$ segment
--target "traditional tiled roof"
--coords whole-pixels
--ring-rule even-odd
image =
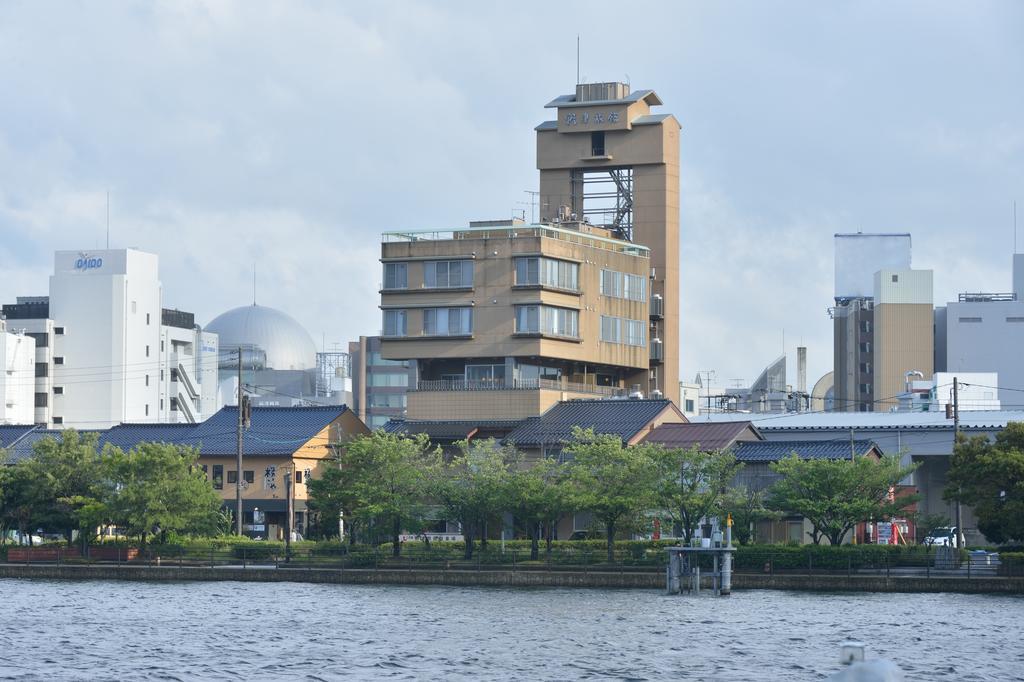
[[[833,440],[829,441],[745,441],[736,443],[732,450],[739,462],[772,462],[784,459],[795,453],[803,459],[827,459],[834,460],[849,459],[851,455],[851,440]],[[872,440],[853,440],[853,451],[858,457],[873,451],[880,455],[884,453]]]
[[[591,400],[572,400],[559,402],[539,417],[529,418],[507,436],[506,441],[522,447],[541,447],[564,443],[570,439],[573,427],[592,428],[598,433],[618,435],[624,441],[630,441],[667,409],[675,409],[671,401],[666,399],[649,399],[609,400],[595,399]]]
[[[509,433],[522,423],[522,420],[415,420],[391,419],[382,427],[386,432],[409,435],[426,434],[432,442],[439,444],[452,443],[479,435],[499,437]]]
[[[712,422],[668,423],[660,425],[644,438],[645,443],[660,444],[668,448],[688,448],[697,446],[706,451],[726,449],[733,445],[739,437],[746,435],[761,441],[761,435],[753,425],[749,422],[726,422],[722,423]]]
[[[48,436],[59,437],[60,432],[43,429],[39,427],[30,425],[0,425],[0,447],[6,451],[6,463],[11,464],[31,456],[33,447],[36,442]]]
[[[940,429],[953,430],[953,419],[947,419],[944,412],[897,411],[893,412],[813,412],[778,414],[730,413],[713,413],[701,414],[694,422],[720,422],[751,421],[761,432],[790,430],[873,429],[881,430]],[[1005,428],[1007,423],[1024,421],[1024,411],[998,410],[960,410],[960,429],[965,430],[985,430]]]
[[[341,405],[306,407],[251,407],[251,426],[243,431],[243,456],[289,456],[345,412],[349,408]],[[130,449],[140,442],[161,442],[199,448],[201,456],[234,455],[237,445],[237,408],[224,407],[204,422],[196,424],[121,424],[106,431],[101,438],[101,445],[107,443],[123,449]]]

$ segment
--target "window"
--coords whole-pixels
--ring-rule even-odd
[[[160,345],[160,351],[163,352],[164,352],[165,348],[165,342],[162,338],[161,340]]]
[[[162,368],[160,371],[160,380],[161,382],[164,381],[164,371]]]
[[[893,274],[891,277],[891,282],[894,283],[898,283],[899,279],[897,278],[900,277],[896,274]]]
[[[424,288],[464,288],[473,286],[473,262],[464,260],[454,261],[428,261],[424,263]]]
[[[65,364],[65,360],[64,356],[55,356],[53,359],[54,364],[57,365],[61,365]]]
[[[63,395],[64,393],[64,387],[62,386],[54,386],[53,389],[53,393],[56,395]]]
[[[150,346],[147,344],[145,347],[145,356],[148,357],[150,356]]]
[[[48,394],[44,392],[36,392],[35,395],[34,406],[38,408],[41,407],[48,407]]]
[[[227,484],[237,484],[237,470],[228,470],[227,475]]]
[[[295,474],[295,482],[300,485],[303,481],[303,472],[296,469]]]
[[[1019,317],[1009,316],[1011,317],[1006,317],[1005,320],[1008,323],[1019,323],[1024,322],[1024,317]]]
[[[456,308],[429,308],[423,310],[423,334],[427,336],[449,336],[468,335],[472,333],[472,309],[468,307],[460,307]]]
[[[693,399],[685,399],[684,404],[684,412],[693,412],[695,407],[695,403]]]
[[[642,321],[625,319],[626,332],[625,343],[628,345],[642,347],[646,345],[646,324]]]
[[[64,335],[65,333],[65,327],[61,326],[58,326],[54,327],[54,334],[57,335]],[[44,336],[46,335],[41,335]]]
[[[407,263],[384,263],[384,289],[407,289]]]
[[[368,396],[369,407],[386,408],[406,408],[406,396],[403,394],[377,394]]]
[[[863,333],[869,333],[872,331],[871,326],[871,322],[867,320],[863,320],[865,321],[861,321],[860,328]]]
[[[476,364],[474,365],[466,365],[466,381],[478,384],[487,384],[496,386],[504,384],[505,370],[505,364]]]
[[[205,478],[208,476],[208,466],[204,464],[205,465],[201,465],[201,469]]]
[[[535,257],[521,257],[516,259],[516,285],[540,285],[574,291],[578,291],[579,264],[555,259]]]
[[[867,362],[861,362],[860,365],[860,372],[863,374],[872,374],[872,367],[871,363]]]
[[[368,360],[367,364],[370,366],[406,366],[406,361],[402,360],[397,360],[383,359],[380,352],[375,351],[368,353]]]
[[[214,489],[220,490],[223,489],[224,479],[224,469],[223,465],[212,465],[212,477]]]
[[[36,333],[28,332],[24,335],[33,339],[37,348],[41,348],[48,347],[49,335],[45,333]]]
[[[982,323],[982,317],[959,317],[958,319],[959,323]]]
[[[149,387],[149,376],[147,373],[145,376],[145,386]]]
[[[401,337],[406,336],[407,330],[407,314],[405,310],[385,310],[383,313],[383,336]]]
[[[579,312],[575,310],[541,305],[522,305],[516,307],[516,333],[537,333],[575,338],[579,338],[578,323]]]
[[[146,324],[147,326],[150,325],[150,313],[146,313]]]
[[[169,406],[171,411],[177,411],[178,409],[178,401],[177,397],[171,397]]]
[[[859,344],[859,351],[862,353],[871,353],[871,342],[863,342]]]
[[[609,270],[602,270],[600,280],[600,293],[605,296],[638,301],[646,301],[646,285],[647,281],[644,276],[625,273]]]
[[[872,391],[872,383],[862,383],[858,385],[861,394],[870,394]]]
[[[605,156],[605,131],[596,131],[591,133],[591,140],[592,156]]]
[[[49,365],[46,363],[35,363],[35,377],[39,378],[43,377],[47,377],[49,374]]]
[[[145,411],[144,409],[145,416],[149,416],[149,403],[145,404]]]
[[[369,386],[378,387],[404,387],[408,386],[408,374],[404,373],[371,373],[368,378],[368,382]]]
[[[605,342],[614,343],[621,343],[621,318],[610,316],[601,316],[601,327],[600,340]]]
[[[53,424],[56,425],[62,425],[63,423],[63,417],[61,416],[57,416],[53,417]]]
[[[254,470],[243,470],[243,478],[246,483],[250,484],[254,483]]]

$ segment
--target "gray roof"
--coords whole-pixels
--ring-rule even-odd
[[[953,420],[946,418],[944,412],[814,412],[775,414],[737,413],[703,413],[694,422],[722,422],[751,421],[760,431],[799,430],[870,429],[908,430],[913,429],[953,429]],[[969,411],[960,410],[960,427],[965,430],[975,429],[979,430],[1004,428],[1008,422],[1024,422],[1024,411],[989,410]]]
[[[598,433],[618,435],[623,441],[630,441],[667,409],[677,410],[669,399],[618,400],[600,399],[563,401],[556,404],[539,417],[526,418],[522,424],[508,435],[506,441],[518,446],[539,447],[564,443],[570,439],[573,427],[592,428]]]
[[[655,106],[663,103],[653,90],[647,90],[638,90],[631,93],[622,99],[610,100],[598,100],[581,102],[577,102],[575,93],[557,97],[546,105],[545,108],[571,107],[577,107],[614,104],[623,103],[631,103],[646,99],[650,105]]]
[[[640,116],[631,121],[631,125],[636,126],[657,124],[671,117],[673,114],[650,114],[646,115]]]
[[[477,435],[501,437],[512,431],[521,424],[523,420],[415,420],[391,419],[382,428],[387,432],[407,435],[426,434],[432,442],[439,444],[448,444],[467,439]]]
[[[48,430],[37,426],[27,425],[0,425],[0,447],[6,451],[6,463],[0,458],[0,463],[12,464],[32,456],[35,443],[47,437],[60,438],[61,431],[55,430]]]
[[[558,121],[545,121],[535,127],[535,131],[550,130],[557,130],[558,126]]]
[[[660,425],[644,438],[645,443],[660,444],[668,448],[687,448],[698,446],[707,451],[720,450],[731,447],[736,443],[736,439],[747,432],[751,432],[759,439],[763,439],[751,422],[693,422],[680,424],[674,423]]]
[[[827,441],[745,441],[737,443],[732,450],[738,461],[745,462],[772,462],[784,459],[795,453],[802,459],[817,459],[842,460],[851,458],[851,441],[838,439]],[[884,454],[872,440],[853,440],[853,449],[858,457],[867,454],[874,449],[879,454]]]

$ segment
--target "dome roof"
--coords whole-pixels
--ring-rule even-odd
[[[229,352],[240,347],[246,348],[255,346],[266,354],[266,368],[278,370],[296,370],[313,369],[316,365],[316,347],[308,332],[292,317],[276,309],[253,304],[232,309],[219,315],[207,324],[204,330],[218,334],[221,353]]]

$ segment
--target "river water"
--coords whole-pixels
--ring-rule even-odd
[[[853,638],[869,643],[869,657],[885,657],[899,663],[909,680],[1024,680],[1024,597],[946,594],[832,594],[761,591],[738,592],[727,598],[670,596],[643,590],[519,589],[214,582],[165,583],[85,582],[0,579],[0,679],[48,680],[79,679],[261,680],[296,679],[667,680],[816,680],[836,670],[840,641]]]

